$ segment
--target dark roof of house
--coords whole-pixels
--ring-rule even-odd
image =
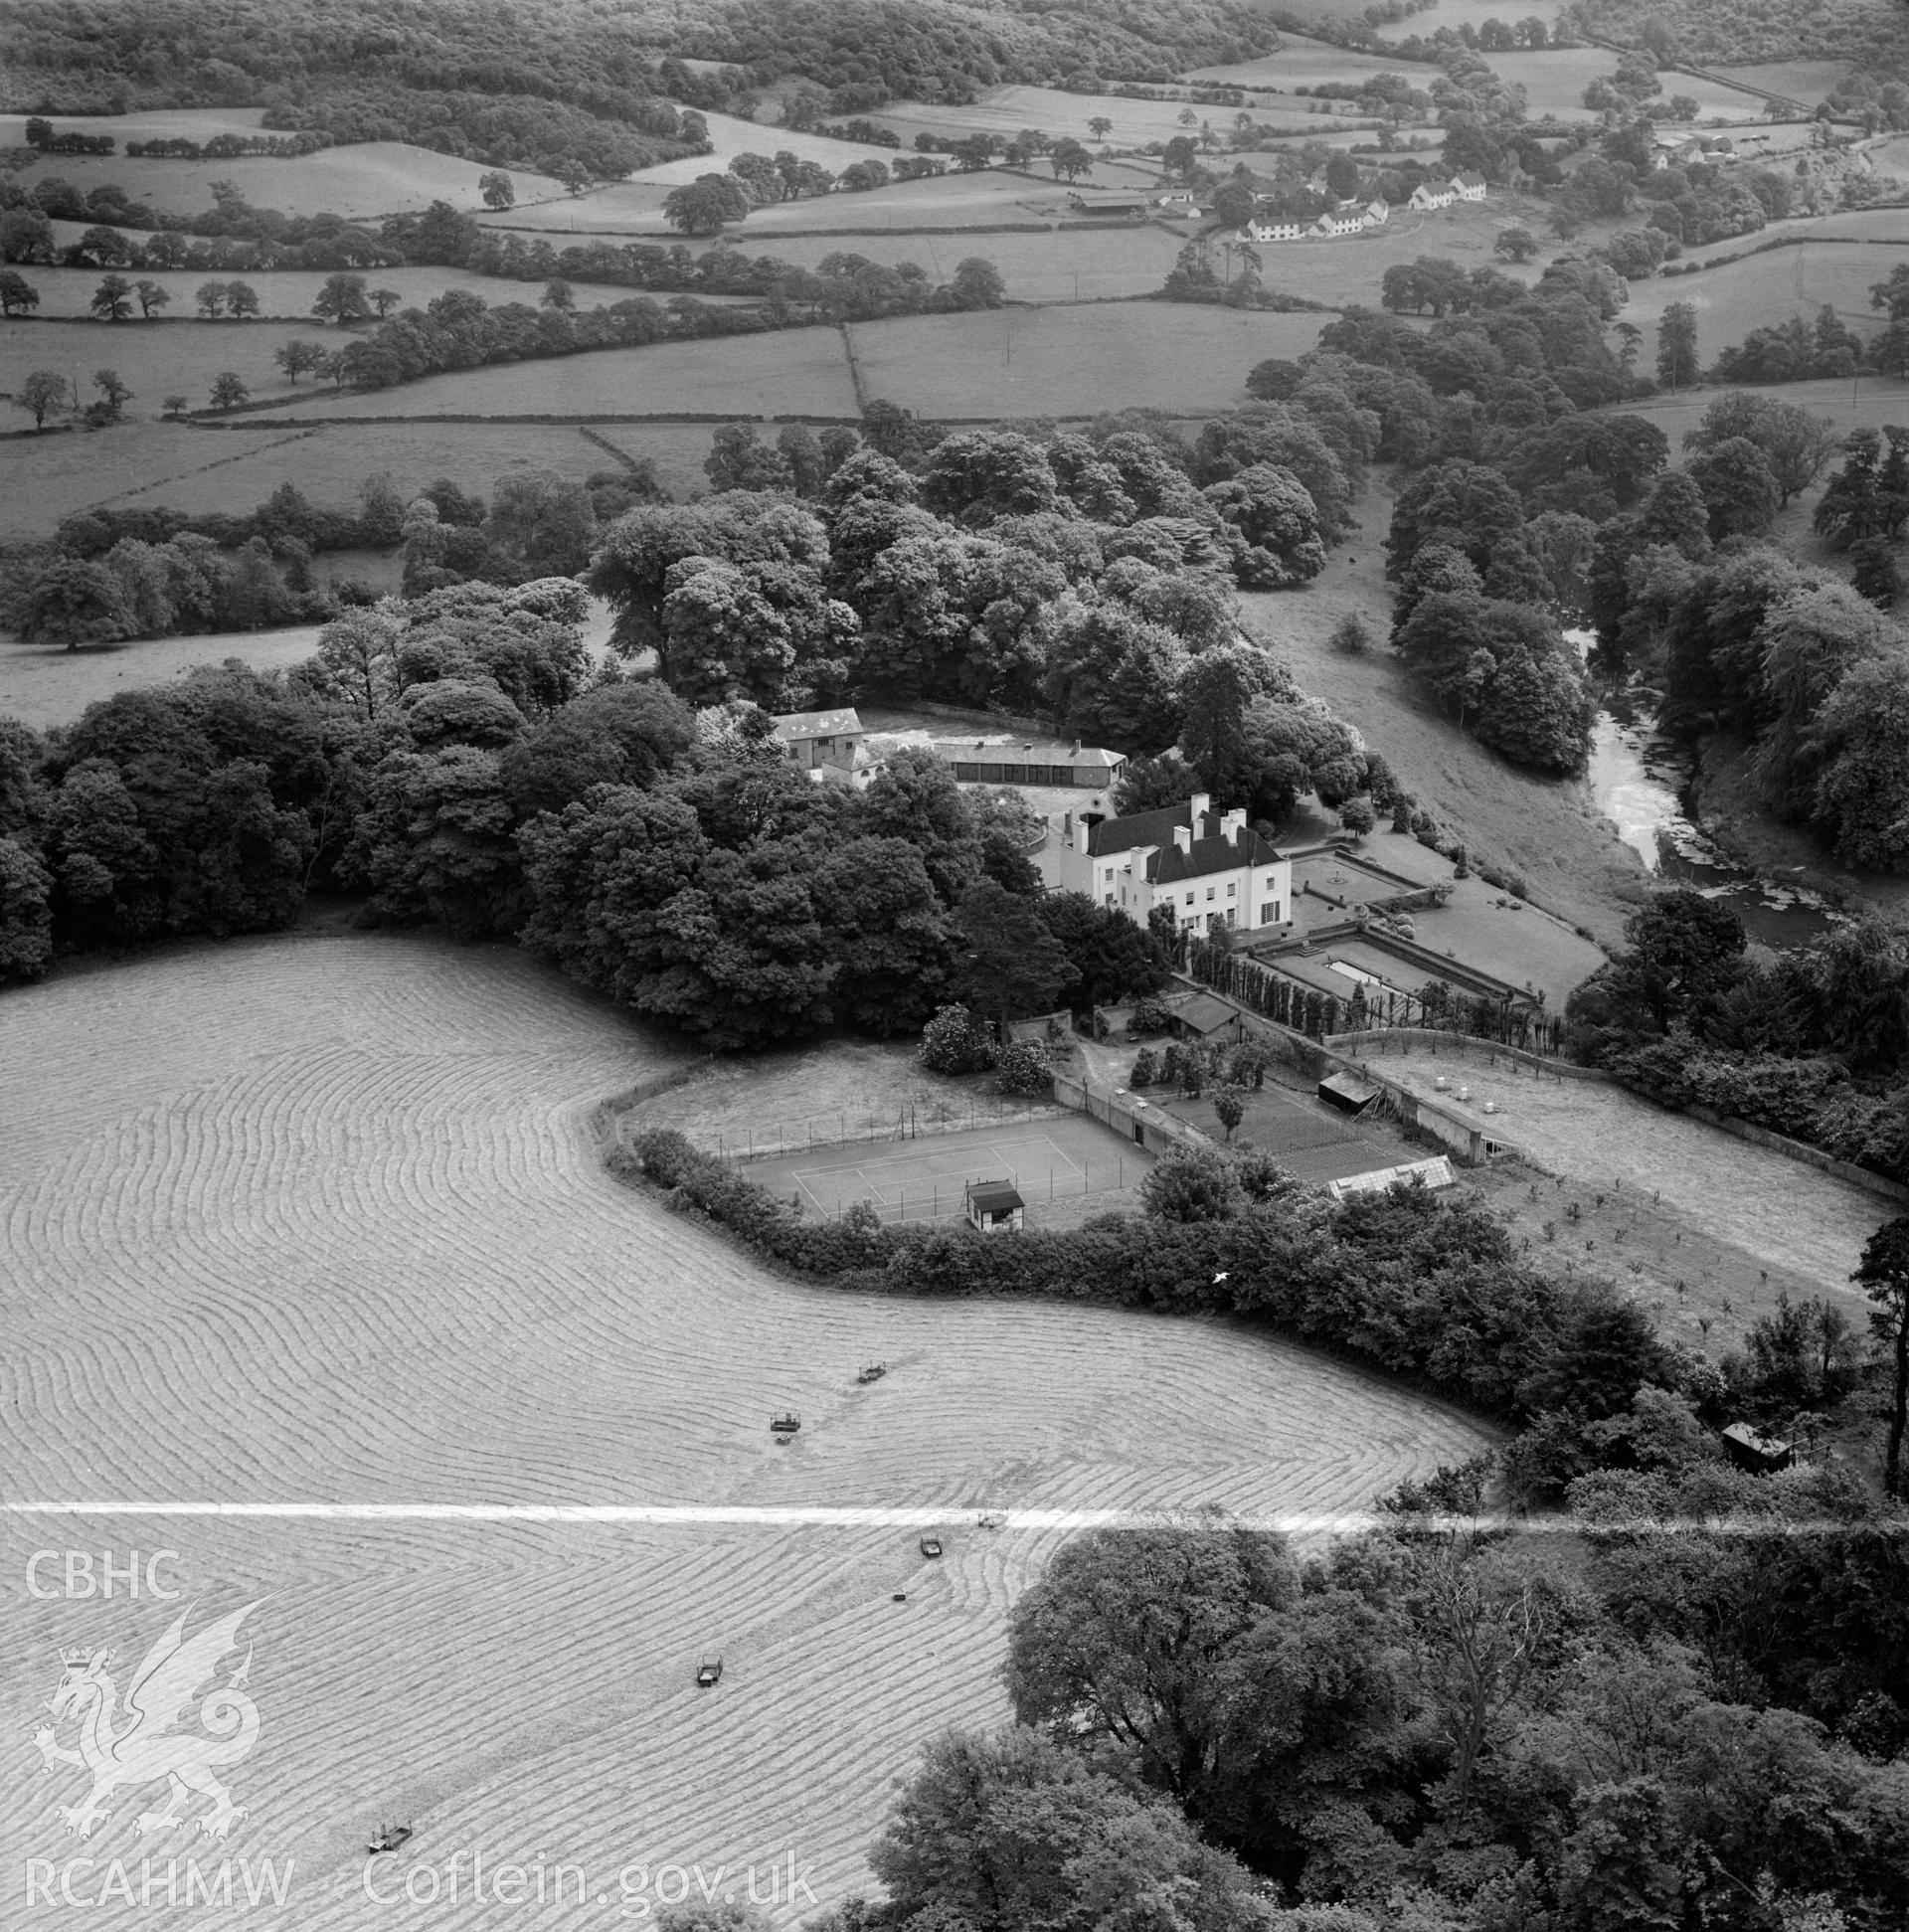
[[[1109,856],[1143,846],[1171,844],[1174,827],[1189,824],[1189,808],[1183,803],[1146,812],[1104,819],[1089,829],[1088,852],[1093,857]]]
[[[967,1199],[972,1206],[984,1213],[994,1214],[1024,1208],[1023,1199],[1011,1183],[1004,1181],[968,1183],[965,1190]]]
[[[1162,884],[1233,870],[1246,865],[1265,865],[1277,862],[1281,855],[1276,847],[1250,828],[1243,828],[1236,843],[1214,833],[1193,839],[1187,852],[1168,841],[1147,860],[1146,874],[1150,882]],[[1209,813],[1208,823],[1216,822]]]
[[[778,738],[786,741],[859,733],[864,729],[854,708],[841,709],[778,715],[773,720]]]

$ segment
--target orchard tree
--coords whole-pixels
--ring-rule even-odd
[[[236,372],[227,371],[219,374],[214,380],[210,394],[212,407],[222,410],[231,410],[250,400],[250,389]]]
[[[110,322],[118,322],[130,317],[133,306],[131,285],[123,276],[108,273],[101,281],[89,300],[89,308],[96,318]]]
[[[14,400],[17,406],[29,411],[34,417],[36,432],[43,431],[47,416],[66,405],[68,386],[65,378],[53,372],[37,371],[26,376]]]
[[[508,210],[514,206],[515,198],[514,184],[510,175],[502,170],[495,170],[481,175],[478,184],[479,190],[486,207],[495,211]]]

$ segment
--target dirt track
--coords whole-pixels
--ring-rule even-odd
[[[615,1871],[631,1860],[743,1864],[794,1849],[823,1903],[867,1882],[861,1853],[923,1739],[948,1723],[998,1721],[1003,1612],[1061,1534],[972,1528],[979,1505],[1337,1510],[1478,1442],[1451,1413],[1233,1327],[1073,1309],[853,1300],[769,1279],[718,1238],[609,1180],[585,1126],[589,1103],[671,1061],[673,1051],[511,952],[358,937],[244,943],[80,974],[0,999],[0,1272],[11,1338],[0,1437],[9,1499],[319,1501],[353,1503],[922,1505],[950,1523],[948,1557],[925,1564],[909,1529],[446,1521],[14,1516],[0,1553],[14,1642],[0,1666],[0,1716],[21,1745],[0,1760],[0,1815],[21,1857],[141,1857],[131,1818],[158,1793],[121,1794],[114,1817],[83,1846],[63,1834],[55,1808],[83,1795],[79,1771],[47,1777],[26,1738],[54,1687],[59,1647],[106,1644],[136,1662],[173,1606],[25,1600],[24,1556],[38,1547],[177,1549],[169,1579],[208,1616],[268,1596],[252,1623],[261,1742],[231,1780],[252,1814],[221,1848],[176,1833],[156,1852],[295,1857],[293,1902],[243,1917],[310,1932],[380,1919],[359,1892],[364,1835],[382,1818],[411,1818],[420,1836],[394,1870],[460,1851],[581,1863],[615,1908]],[[699,1693],[689,1679],[705,1648],[725,1653],[724,1683]],[[803,1416],[798,1440],[778,1450],[765,1424],[786,1402]],[[469,1924],[447,1900],[392,1924]],[[858,1390],[853,1370],[871,1356],[891,1364],[882,1384]]]

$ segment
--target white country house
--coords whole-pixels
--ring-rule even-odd
[[[1309,233],[1318,237],[1335,237],[1360,233],[1369,226],[1364,210],[1357,213],[1333,212],[1321,214],[1312,225]]]
[[[1280,926],[1292,916],[1292,861],[1247,825],[1245,810],[1212,813],[1208,794],[1201,793],[1175,806],[1105,820],[1074,813],[1050,814],[1036,863],[1045,886],[1052,891],[1081,892],[1145,928],[1154,907],[1171,907],[1177,928],[1195,933]]]
[[[1413,190],[1408,205],[1411,209],[1421,211],[1434,211],[1448,208],[1457,199],[1456,190],[1448,185],[1435,185],[1428,182],[1421,184]]]
[[[1364,212],[1364,225],[1369,228],[1383,226],[1389,221],[1390,207],[1384,197],[1378,197],[1368,204]]]
[[[1488,185],[1482,176],[1473,172],[1465,172],[1455,176],[1450,185],[1457,199],[1479,204],[1487,199]]]
[[[1304,223],[1291,220],[1265,221],[1255,218],[1249,222],[1241,233],[1244,238],[1256,243],[1296,241],[1301,239],[1308,232]]]

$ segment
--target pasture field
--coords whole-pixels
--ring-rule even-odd
[[[579,1865],[615,1908],[625,1866],[779,1864],[791,1848],[814,1894],[771,1905],[781,1926],[868,1883],[862,1852],[924,1741],[949,1725],[1002,1722],[1005,1613],[1067,1533],[1041,1523],[978,1527],[979,1510],[1190,1508],[1336,1513],[1482,1446],[1483,1432],[1437,1405],[1236,1325],[1058,1305],[853,1297],[774,1279],[713,1231],[607,1175],[587,1120],[595,1097],[682,1063],[681,1050],[505,948],[317,936],[199,947],[71,975],[0,1000],[0,1166],[11,1183],[1,1278],[18,1367],[0,1422],[9,1502],[67,1504],[58,1518],[9,1513],[0,1561],[14,1576],[41,1545],[176,1550],[162,1574],[182,1602],[18,1600],[0,1704],[17,1739],[43,1719],[59,1647],[87,1643],[136,1660],[188,1598],[192,1625],[247,1605],[260,1744],[229,1777],[248,1813],[220,1851],[296,1863],[286,1903],[249,1908],[246,1922],[306,1932],[363,1927],[364,1838],[384,1818],[411,1822],[418,1836],[374,1874],[383,1894],[454,1851]],[[83,1789],[21,1745],[0,1765],[0,1815],[21,1857],[71,1855],[56,1809]],[[96,1830],[85,1851],[137,1866],[139,1793]],[[150,1515],[141,1503],[364,1509],[361,1515]],[[408,1927],[468,1924],[449,1898],[402,1909]],[[538,1927],[574,1920],[575,1895],[523,1917]],[[783,1448],[766,1426],[785,1406],[803,1426]],[[725,1660],[714,1691],[691,1682],[701,1656]],[[915,1539],[933,1527],[948,1553],[926,1562]],[[30,1903],[10,1923],[55,1924]]]
[[[759,334],[607,350],[446,373],[383,391],[317,395],[307,389],[296,404],[271,413],[267,421],[462,415],[491,417],[550,416],[590,422],[601,416],[657,414],[806,415],[852,419],[859,414],[838,330],[817,326]]]
[[[219,372],[237,372],[256,398],[331,387],[309,375],[293,386],[272,361],[272,352],[291,339],[305,339],[329,350],[351,340],[349,333],[311,321],[249,322],[186,320],[145,323],[135,319],[114,324],[78,319],[0,320],[0,391],[17,394],[27,373],[44,369],[77,378],[84,402],[94,400],[92,373],[103,366],[116,369],[134,393],[126,414],[158,418],[166,395],[184,393],[195,410],[208,407],[210,386]]]
[[[1846,324],[1865,335],[1879,326],[1880,316],[1870,305],[1870,290],[1904,257],[1858,240],[1801,243],[1764,252],[1690,275],[1655,276],[1635,283],[1623,317],[1647,331],[1641,367],[1652,367],[1655,349],[1655,326],[1665,307],[1672,301],[1689,302],[1696,308],[1700,357],[1707,367],[1720,349],[1741,341],[1751,328],[1779,324],[1796,317],[1813,322],[1821,306],[1831,305]]]
[[[1340,48],[1327,41],[1287,34],[1279,51],[1256,60],[1191,70],[1184,78],[1187,82],[1289,92],[1297,86],[1312,86],[1322,82],[1355,82],[1381,74],[1402,74],[1422,87],[1437,71],[1432,69],[1417,70],[1387,57]]]
[[[1791,404],[1827,418],[1844,434],[1863,428],[1879,429],[1886,425],[1909,425],[1909,382],[1866,373],[1853,383],[1847,379],[1739,387],[1709,386],[1624,405],[1625,411],[1655,423],[1669,440],[1674,455],[1681,450],[1683,432],[1696,428],[1709,405],[1723,395],[1741,392]],[[1808,544],[1807,521],[1801,529],[1783,534],[1796,544]]]
[[[1793,99],[1812,109],[1853,72],[1851,62],[1831,60],[1799,60],[1715,68],[1713,72],[1746,85]],[[1674,88],[1666,80],[1666,91],[1683,91],[1684,76],[1678,74]]]
[[[1428,38],[1442,27],[1458,31],[1468,24],[1477,29],[1493,18],[1508,22],[1534,15],[1556,34],[1563,7],[1560,0],[1539,0],[1530,7],[1520,4],[1510,11],[1495,0],[1440,0],[1436,6],[1383,30],[1391,38],[1404,39],[1415,33]],[[1325,12],[1329,3],[1334,11],[1357,11],[1350,0],[1307,0],[1303,11]]]
[[[292,158],[259,157],[199,161],[55,154],[15,178],[23,187],[48,176],[68,180],[84,192],[108,182],[168,213],[199,213],[213,208],[212,182],[233,179],[253,206],[307,216],[328,212],[358,221],[421,208],[439,198],[468,211],[482,206],[478,183],[485,166],[404,142],[373,142],[339,146]],[[527,170],[510,169],[520,201],[563,196],[561,183]]]
[[[243,280],[259,294],[261,314],[242,326],[252,327],[283,319],[312,324],[311,305],[327,277],[322,270],[227,271],[149,271],[116,269],[129,280],[152,279],[166,288],[172,300],[160,317],[168,323],[197,316],[196,291],[205,280]],[[403,306],[423,306],[451,288],[470,290],[492,307],[513,301],[539,307],[544,283],[471,273],[461,269],[435,265],[380,268],[363,271],[368,287],[395,289]],[[105,269],[33,266],[25,272],[41,296],[38,317],[88,317],[88,303]],[[573,303],[579,310],[604,306],[638,292],[627,288],[582,282],[573,284]]]
[[[203,141],[228,132],[247,134],[262,132],[263,107],[202,107],[183,109],[140,109],[121,115],[82,115],[58,114],[51,117],[58,132],[113,135],[122,150],[127,141],[143,141],[159,138],[184,138]],[[0,146],[19,147],[26,145],[25,126],[28,115],[16,113],[0,113]],[[231,165],[251,166],[253,157],[242,157]],[[134,167],[148,165],[135,157]],[[153,167],[174,164],[154,162]]]
[[[504,471],[521,466],[552,468],[578,480],[616,464],[613,456],[570,426],[473,423],[213,430],[154,422],[130,422],[95,436],[81,432],[17,440],[6,447],[8,487],[0,497],[0,539],[49,537],[63,517],[98,504],[174,507],[190,513],[250,511],[287,479],[317,503],[349,507],[366,476],[388,469],[402,488],[418,488],[444,474],[483,494]],[[620,425],[621,445],[642,456],[666,444],[675,477],[695,471],[710,447],[708,427],[644,426],[639,448]],[[328,574],[332,565],[321,556],[319,574]]]
[[[745,223],[726,231],[732,243],[750,253],[762,252],[775,237],[799,233],[954,228],[977,225],[1053,220],[1067,214],[1066,187],[997,168],[892,184],[876,191],[811,197],[753,210]],[[661,217],[664,192],[642,179],[612,184],[543,210],[510,210],[486,225],[536,231],[561,248],[572,239],[592,236],[683,240]],[[1128,170],[1118,186],[1131,192],[1135,185]],[[866,149],[863,154],[879,156],[882,150]]]
[[[197,667],[218,665],[235,656],[260,672],[286,667],[314,654],[320,626],[308,625],[269,631],[181,636],[89,647],[79,651],[25,645],[0,632],[0,718],[13,718],[41,731],[75,721],[87,707],[124,691],[171,683]],[[333,558],[318,559],[317,577],[349,574]]]
[[[1088,124],[1102,115],[1114,123],[1105,145],[1126,149],[1197,132],[1203,120],[1223,137],[1237,110],[1178,99],[1147,100],[1112,94],[1090,95],[1029,86],[1009,86],[987,89],[974,104],[955,106],[906,101],[889,104],[868,116],[900,135],[905,149],[911,149],[917,132],[956,138],[978,131],[1005,135],[1035,127],[1055,138],[1072,136],[1094,153],[1101,153],[1104,144]],[[1255,108],[1255,119],[1298,133],[1309,117],[1300,108],[1270,109]],[[1178,115],[1189,106],[1196,117],[1191,129],[1181,123]]]
[[[765,251],[783,263],[811,268],[830,255],[849,254],[886,263],[918,263],[936,282],[948,282],[961,261],[977,256],[993,263],[1002,274],[1010,300],[1032,302],[1134,296],[1160,288],[1185,238],[1152,221],[1099,229],[972,235],[951,232],[890,236],[788,237]],[[753,253],[746,235],[739,239],[739,253]]]
[[[1489,54],[1489,65],[1504,81],[1524,87],[1531,115],[1586,119],[1594,117],[1581,98],[1587,86],[1614,73],[1619,57],[1606,47],[1587,47]],[[1666,70],[1662,76],[1663,97],[1682,93],[1697,101],[1699,116],[1755,121],[1763,115],[1763,102],[1755,95],[1690,74]]]
[[[1262,358],[1298,356],[1313,346],[1325,316],[1306,313],[1266,313],[1162,302],[1103,304],[947,315],[853,325],[849,333],[866,392],[932,418],[1081,418],[1128,406],[1197,414],[1221,411],[1243,400],[1245,375]]]

